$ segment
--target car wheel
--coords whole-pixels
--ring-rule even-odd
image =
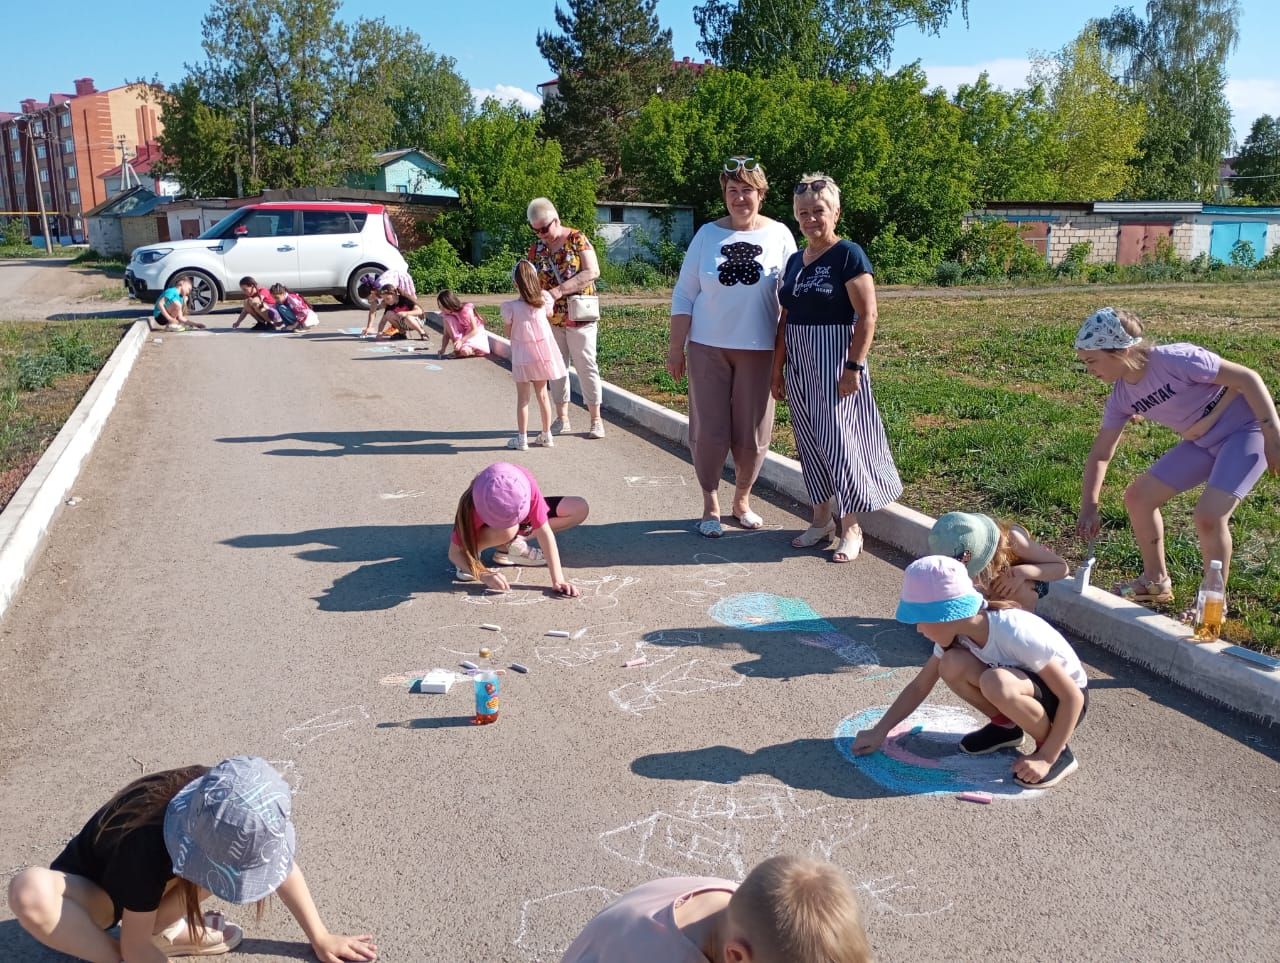
[[[183,277],[187,277],[191,284],[191,291],[188,314],[193,315],[202,315],[208,313],[217,303],[219,296],[219,290],[213,278],[205,272],[193,269],[179,271],[167,280],[166,287],[172,287]]]
[[[356,268],[349,277],[346,291],[349,305],[354,308],[367,311],[369,307],[368,300],[359,296],[358,289],[360,278],[366,274],[381,274],[387,269],[383,266],[378,264],[365,264]]]

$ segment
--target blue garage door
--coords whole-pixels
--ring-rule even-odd
[[[1227,263],[1231,263],[1231,255],[1236,243],[1242,240],[1251,243],[1253,250],[1253,259],[1255,263],[1265,255],[1267,224],[1257,222],[1213,222],[1211,232],[1210,255],[1213,260]]]

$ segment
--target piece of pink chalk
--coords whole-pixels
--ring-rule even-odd
[[[623,667],[628,668],[637,667],[647,663],[647,659],[643,657],[632,659],[623,664]]]
[[[957,794],[956,798],[963,801],[985,804],[990,804],[993,798],[990,793],[975,791],[968,791]]]

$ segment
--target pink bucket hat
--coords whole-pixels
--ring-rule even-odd
[[[500,462],[489,466],[478,474],[472,482],[471,491],[476,512],[482,523],[494,528],[509,528],[517,525],[527,517],[530,509],[532,496],[529,478],[526,473],[513,464]]]
[[[981,595],[975,590],[964,564],[956,559],[934,554],[917,560],[906,567],[900,600],[896,614],[897,620],[909,624],[928,622],[950,622],[970,617],[981,609],[983,602]]]

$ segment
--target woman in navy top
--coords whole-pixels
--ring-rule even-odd
[[[835,234],[840,214],[840,192],[834,180],[822,174],[806,175],[794,190],[793,209],[807,245],[788,260],[779,296],[783,311],[775,352],[772,390],[775,398],[788,401],[806,488],[813,506],[813,524],[791,544],[805,549],[839,535],[833,561],[850,562],[862,549],[862,533],[853,513],[880,510],[900,496],[902,487],[871,390],[867,359],[878,317],[872,267],[861,247]]]

